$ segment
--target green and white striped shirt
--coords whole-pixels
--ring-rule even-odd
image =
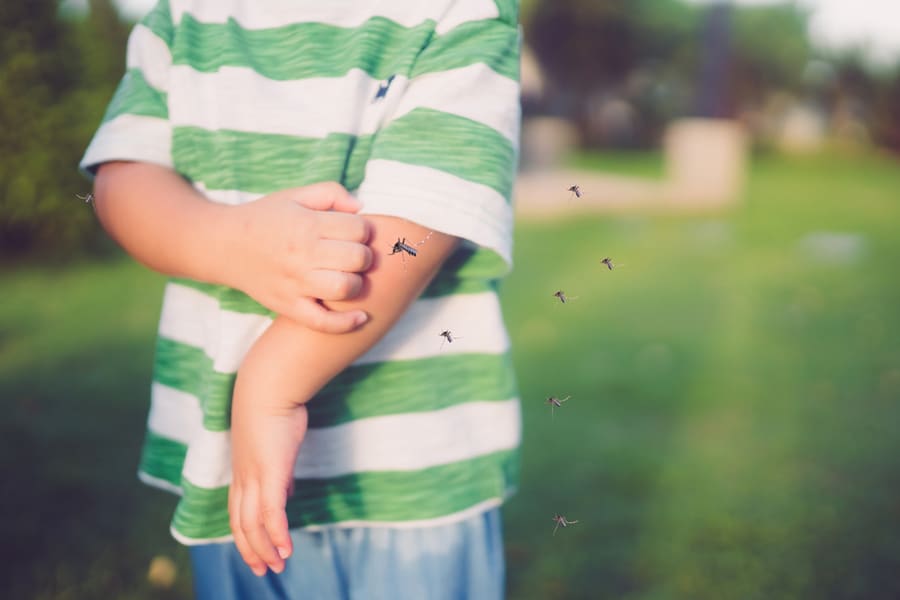
[[[511,264],[512,226],[511,194],[518,146],[519,37],[516,0],[164,0],[132,31],[128,47],[127,71],[80,166],[88,173],[107,160],[133,160],[171,166],[214,202],[245,203],[277,190],[322,181],[339,181],[361,200],[364,213],[400,217],[465,240],[420,298],[379,343],[326,386],[309,404],[309,430],[295,465],[295,493],[287,503],[291,527],[381,525],[401,527],[431,525],[464,518],[501,503],[517,484],[520,408],[496,287]],[[147,436],[139,471],[142,480],[182,495],[171,525],[174,537],[189,544],[230,538],[226,493],[231,479],[229,425],[234,376],[246,351],[271,322],[273,314],[239,291],[194,281],[172,280],[166,287],[158,338]],[[456,337],[446,345],[438,333],[449,328]]]

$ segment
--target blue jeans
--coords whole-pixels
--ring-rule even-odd
[[[445,525],[408,529],[384,527],[329,528],[318,531],[297,530],[292,532],[294,551],[281,575],[269,572],[262,578],[255,577],[242,560],[233,543],[210,544],[190,547],[196,598],[200,600],[271,600],[280,599],[348,600],[501,600],[504,595],[504,562],[500,511],[496,508],[463,521]]]

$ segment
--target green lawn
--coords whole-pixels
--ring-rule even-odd
[[[763,158],[754,162],[743,207],[726,214],[682,217],[617,216],[518,226],[515,271],[502,288],[524,404],[525,438],[521,489],[505,510],[510,599],[603,598],[655,599],[900,598],[900,277],[900,163],[876,156],[834,155],[803,159]],[[55,271],[31,266],[0,273],[0,387],[3,472],[0,533],[7,549],[0,576],[15,598],[188,598],[190,585],[185,552],[167,535],[171,498],[138,485],[134,475],[145,419],[153,338],[162,279],[125,259]],[[655,156],[598,155],[579,160],[622,173],[640,173],[660,163]],[[173,558],[180,570],[173,589],[157,591],[146,582],[148,563],[157,554]],[[550,395],[573,396],[552,418],[543,400]],[[581,521],[552,536],[554,512]],[[559,288],[575,300],[562,306],[551,294]],[[610,272],[599,261],[606,255],[622,266]]]

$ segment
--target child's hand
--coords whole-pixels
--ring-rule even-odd
[[[312,329],[328,333],[343,333],[353,330],[366,320],[365,312],[357,310],[344,312],[330,311],[316,300],[348,300],[357,296],[362,286],[361,272],[368,270],[372,260],[371,250],[365,244],[369,237],[369,230],[363,217],[354,214],[361,206],[339,183],[325,182],[276,192],[250,203],[234,207],[232,223],[235,227],[222,258],[221,271],[227,279],[225,283],[243,291],[271,310]]]
[[[292,548],[285,509],[287,498],[293,488],[293,467],[307,427],[307,410],[304,403],[286,409],[276,408],[260,402],[261,398],[246,398],[240,388],[236,385],[234,405],[232,409],[232,457],[233,479],[229,493],[229,507],[230,523],[237,547],[242,557],[256,575],[263,576],[268,568],[279,574],[284,568],[284,559],[290,555]]]

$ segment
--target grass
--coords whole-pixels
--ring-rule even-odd
[[[803,160],[763,159],[754,164],[744,206],[728,215],[682,218],[622,217],[518,228],[517,269],[503,289],[525,404],[526,434],[522,491],[507,511],[511,598],[900,598],[896,573],[900,563],[900,512],[897,508],[900,405],[900,283],[892,274],[900,256],[896,227],[900,220],[900,165],[886,160],[834,155]],[[574,396],[551,420],[541,399],[551,394]],[[550,538],[554,511],[582,522]],[[565,306],[541,306],[557,287],[580,299]],[[824,241],[853,240],[843,253],[817,241],[816,232],[840,232]],[[608,254],[625,266],[610,273],[598,261]],[[637,169],[651,161],[637,156]]]
[[[617,216],[518,226],[515,269],[502,291],[519,377],[525,428],[521,489],[505,510],[509,598],[729,599],[900,598],[900,468],[900,322],[899,237],[900,163],[876,156],[834,154],[806,159],[761,158],[753,165],[744,205],[728,214],[683,217]],[[172,499],[137,484],[134,474],[146,412],[153,337],[163,279],[124,259],[57,271],[31,266],[0,273],[4,299],[0,313],[0,379],[3,492],[0,496],[6,554],[0,575],[15,598],[189,598],[186,554],[167,534]],[[157,555],[172,557],[180,571],[172,588],[160,591],[147,582],[148,563]],[[631,175],[658,163],[655,156],[597,156],[583,159]],[[554,512],[581,521],[551,537]],[[552,418],[544,401],[548,395],[573,396]],[[557,288],[579,298],[563,306],[552,295]],[[621,266],[610,272],[598,261],[609,254]]]

